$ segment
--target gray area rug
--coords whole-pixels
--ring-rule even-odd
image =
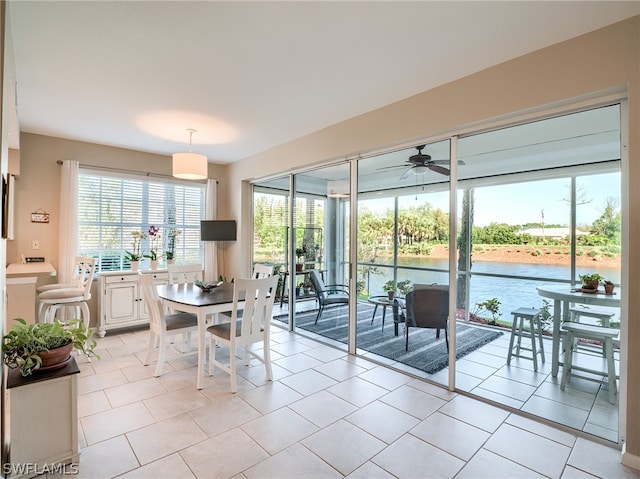
[[[358,303],[357,347],[376,354],[408,365],[432,374],[448,366],[448,356],[443,330],[440,334],[440,339],[436,339],[436,329],[411,328],[409,334],[409,351],[405,351],[404,325],[400,323],[398,336],[394,336],[394,326],[391,308],[387,308],[384,330],[382,326],[382,308],[378,308],[377,313],[372,325],[373,306],[365,303]],[[318,310],[296,314],[297,327],[332,339],[344,343],[347,339],[348,307],[338,306],[324,311],[316,326],[314,322]],[[456,358],[458,359],[501,336],[502,332],[457,323]],[[286,323],[287,315],[273,317]]]

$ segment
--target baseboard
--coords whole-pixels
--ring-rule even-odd
[[[640,470],[640,456],[634,455],[626,452],[626,442],[622,449],[621,460],[622,464],[635,469]]]

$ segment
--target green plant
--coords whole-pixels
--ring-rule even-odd
[[[476,307],[472,314],[479,315],[485,311],[491,313],[491,319],[488,324],[494,325],[497,324],[497,321],[502,314],[500,307],[501,303],[498,299],[494,297],[479,303],[476,303]]]
[[[97,345],[96,341],[92,338],[92,331],[86,328],[83,321],[79,319],[67,321],[65,325],[56,320],[51,323],[41,323],[27,324],[23,318],[15,318],[16,323],[12,328],[3,338],[2,348],[3,354],[3,361],[8,367],[18,368],[23,376],[31,375],[35,371],[40,368],[42,361],[39,353],[47,351],[73,343],[73,347],[89,357],[100,357],[95,354],[94,350]]]
[[[133,238],[133,244],[132,251],[125,250],[125,259],[129,261],[139,261],[141,257],[140,248],[141,240],[146,239],[147,235],[139,231],[132,231],[131,234]]]
[[[553,316],[550,309],[550,301],[543,299],[542,302],[543,303],[539,314],[541,327],[543,331],[547,331],[552,327],[553,321]]]
[[[585,284],[588,282],[599,282],[604,279],[603,278],[600,274],[596,273],[590,273],[592,274],[587,274],[579,275],[579,278],[582,283]]]
[[[406,296],[406,294],[413,290],[413,285],[410,280],[406,279],[397,283],[397,288],[402,294]]]
[[[602,280],[603,284],[608,285],[614,285],[614,283],[612,281],[608,280]]]
[[[398,291],[398,287],[395,282],[394,280],[388,280],[383,286],[383,290],[387,292],[392,292],[390,291],[396,292]]]

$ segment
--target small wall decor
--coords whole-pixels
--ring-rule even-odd
[[[39,209],[37,210],[31,214],[31,222],[34,223],[49,223],[49,213],[46,213],[43,209]]]

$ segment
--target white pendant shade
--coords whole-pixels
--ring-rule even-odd
[[[207,157],[200,154],[189,152],[177,153],[173,154],[173,176],[178,178],[192,180],[200,180],[208,178],[208,164]]]

